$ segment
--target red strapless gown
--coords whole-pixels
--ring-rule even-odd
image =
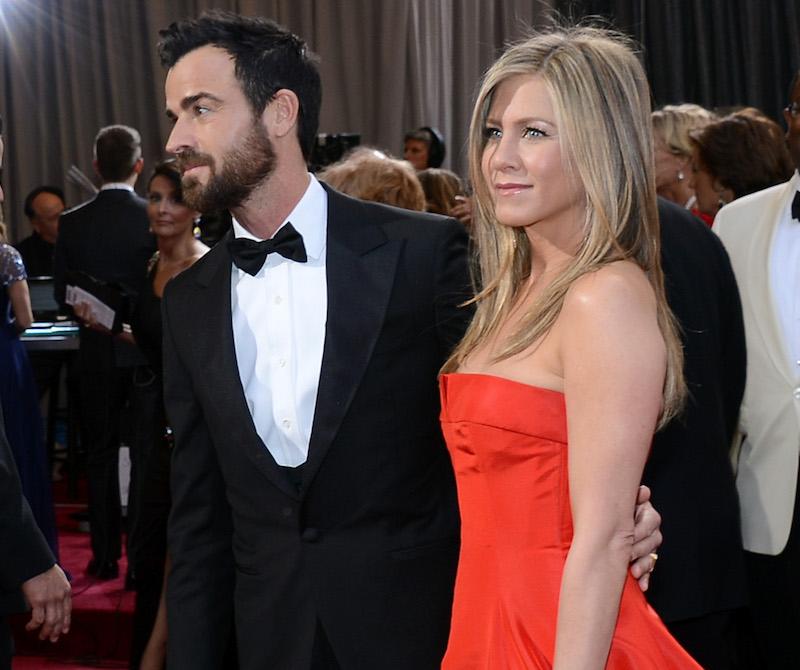
[[[450,374],[440,377],[443,430],[455,469],[462,522],[461,547],[449,644],[442,666],[443,670],[550,670],[553,660],[559,595],[562,573],[573,532],[569,497],[567,463],[567,428],[563,394],[484,374]],[[624,587],[618,620],[607,665],[611,670],[701,669],[671,636],[655,612],[649,607],[635,580],[629,574]]]

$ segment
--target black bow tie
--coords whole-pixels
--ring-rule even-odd
[[[307,256],[302,237],[290,223],[279,229],[272,239],[257,241],[246,238],[235,238],[228,243],[234,264],[240,269],[254,277],[259,271],[270,253],[277,253],[287,259],[302,263],[307,261]]]
[[[800,191],[796,192],[792,203],[791,210],[792,219],[800,221]]]

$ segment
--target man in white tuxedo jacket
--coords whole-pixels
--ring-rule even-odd
[[[746,333],[747,381],[740,417],[740,436],[735,453],[737,464],[737,485],[741,506],[743,542],[746,553],[754,627],[763,666],[771,669],[796,668],[800,646],[796,641],[800,625],[800,513],[798,502],[798,452],[800,448],[800,190],[800,175],[797,170],[790,181],[743,197],[719,210],[713,226],[728,251],[740,289]],[[784,112],[788,128],[787,140],[796,169],[800,168],[800,71],[792,82],[789,105]]]

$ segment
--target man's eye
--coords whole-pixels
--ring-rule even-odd
[[[194,110],[195,115],[200,116],[204,115],[211,110],[203,105],[195,105]]]

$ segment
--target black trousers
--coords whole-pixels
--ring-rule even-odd
[[[745,558],[750,592],[751,618],[757,653],[760,657],[759,667],[770,670],[796,670],[800,665],[800,496],[796,494],[793,519],[788,541],[784,550],[776,556],[745,552]],[[797,490],[800,495],[800,481]]]
[[[732,670],[739,668],[737,648],[738,644],[737,626],[738,622],[737,611],[722,611],[695,618],[667,623],[668,629],[685,650],[706,670]]]
[[[164,417],[160,378],[155,378],[154,395],[143,395],[142,399],[152,403],[148,411],[156,418],[150,427],[148,448],[140,456],[140,473],[137,477],[137,498],[136,511],[131,523],[129,545],[130,564],[136,576],[136,601],[133,624],[130,665],[131,670],[138,668],[145,648],[151,634],[160,602],[167,551],[167,523],[170,506],[170,470],[171,448],[165,435],[166,425]]]
[[[342,670],[331,647],[326,634],[320,622],[318,620],[315,635],[310,670]]]
[[[83,370],[79,371],[81,444],[86,453],[86,466],[88,489],[88,507],[93,558],[101,564],[119,560],[121,553],[121,512],[118,473],[120,437],[120,417],[129,393],[131,382],[131,369],[111,367],[97,370]]]
[[[3,616],[0,616],[0,670],[11,670],[11,660],[13,655],[14,647],[13,640],[10,629],[7,622]]]

